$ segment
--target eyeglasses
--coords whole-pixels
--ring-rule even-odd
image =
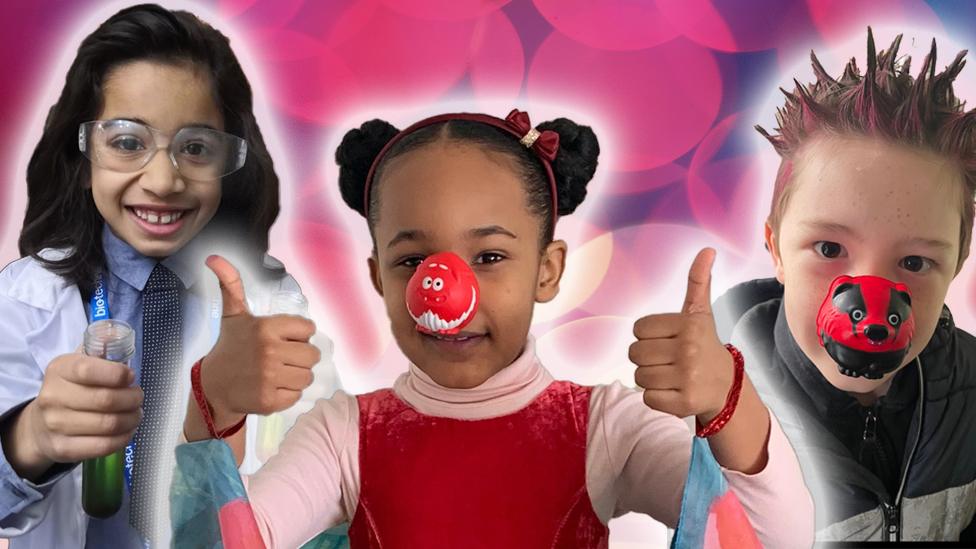
[[[197,181],[212,181],[232,173],[244,166],[247,154],[247,142],[239,137],[213,129],[198,127],[185,127],[176,132],[166,145],[167,134],[141,123],[122,119],[85,122],[79,126],[78,143],[79,149],[92,163],[101,168],[122,173],[132,173],[144,168],[161,148],[165,148],[173,165],[184,178]]]

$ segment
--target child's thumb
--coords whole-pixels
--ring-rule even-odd
[[[246,301],[243,285],[238,271],[229,261],[218,255],[211,255],[206,260],[206,264],[217,277],[221,291],[223,304],[223,317],[233,316],[249,313]]]
[[[711,313],[711,308],[710,288],[711,284],[711,270],[715,259],[716,251],[711,248],[704,248],[698,253],[689,270],[687,291],[685,300],[682,309],[682,313]]]

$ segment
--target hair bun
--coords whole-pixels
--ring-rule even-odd
[[[335,159],[339,169],[339,185],[343,200],[352,209],[365,216],[364,196],[366,180],[371,166],[383,147],[400,131],[385,120],[374,119],[364,123],[358,128],[347,131],[336,151]]]
[[[598,139],[592,129],[588,126],[580,125],[566,118],[560,118],[543,123],[538,126],[539,131],[552,130],[559,134],[559,149],[552,167],[556,182],[558,201],[558,214],[561,216],[573,213],[586,196],[586,186],[593,176],[597,167],[600,150]]]

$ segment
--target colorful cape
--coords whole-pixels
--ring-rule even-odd
[[[218,549],[264,549],[263,543],[231,449],[221,440],[210,440],[180,445],[176,448],[177,466],[170,495],[174,547]],[[735,495],[730,490],[718,464],[704,439],[694,437],[690,464],[683,495],[677,529],[671,545],[672,549],[762,549],[749,520]],[[305,544],[301,549],[350,549],[346,524],[324,532]]]
[[[671,545],[672,549],[761,549],[761,545],[752,526],[737,497],[728,487],[726,480],[705,439],[694,436],[690,464],[683,495],[677,529]]]
[[[170,494],[173,532],[172,547],[218,549],[265,549],[232,451],[227,444],[219,440],[208,440],[176,446],[177,465]],[[302,549],[350,549],[346,534],[347,526],[343,525],[324,532],[303,545]]]

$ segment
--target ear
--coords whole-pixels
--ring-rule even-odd
[[[382,297],[384,296],[377,255],[373,254],[367,259],[371,282],[378,295]]]
[[[764,226],[764,236],[766,248],[769,252],[774,265],[776,279],[782,284],[785,284],[785,278],[783,264],[780,255],[776,240],[776,235],[768,220],[767,220]]]
[[[567,252],[567,243],[562,240],[555,240],[546,247],[541,257],[535,298],[538,303],[547,303],[556,297],[559,291],[559,282],[564,271]]]

